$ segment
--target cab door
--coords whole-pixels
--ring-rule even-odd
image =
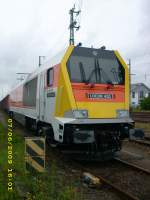
[[[45,121],[45,103],[46,105],[45,98],[45,82],[44,73],[41,73],[40,76],[39,91],[39,115],[40,121]]]
[[[52,122],[54,115],[55,102],[56,92],[54,86],[54,68],[51,68],[47,70],[46,75],[46,90],[45,101],[46,99],[45,104],[45,121],[48,123],[52,123]]]

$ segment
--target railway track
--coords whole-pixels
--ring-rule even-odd
[[[145,146],[150,147],[150,138],[149,137],[145,137],[144,140],[136,140],[138,139],[130,140],[128,141],[132,142]]]
[[[101,173],[99,169],[94,169],[90,167],[82,167],[82,170],[86,171],[92,174],[98,178],[100,179],[103,184],[107,185],[112,188],[115,192],[120,194],[122,198],[120,199],[135,200],[139,200],[143,199],[142,194],[142,193],[136,194],[139,192],[137,191],[142,191],[142,186],[145,185],[146,187],[147,183],[146,182],[142,184],[140,183],[143,181],[138,181],[138,185],[136,182],[136,188],[134,192],[133,187],[133,186],[130,179],[131,178],[130,176],[134,174],[136,174],[135,177],[140,176],[140,180],[146,180],[144,179],[148,176],[150,182],[150,171],[135,165],[123,160],[119,159],[120,158],[116,158],[114,159],[115,163],[114,164],[115,168],[118,168],[118,172],[115,171],[112,166],[108,167],[109,171],[110,172],[106,175],[103,169],[103,173],[102,171]],[[149,200],[150,194],[150,188],[147,192],[149,193],[145,195],[144,200]],[[130,187],[132,184],[132,188],[128,187],[127,186],[128,182]],[[115,178],[116,175],[116,177],[120,176],[120,180],[119,178]],[[125,179],[127,179],[127,183],[125,183]],[[111,175],[113,174],[114,172],[114,175]]]
[[[141,122],[146,123],[150,123],[150,112],[131,112],[131,116],[135,122]]]
[[[84,172],[87,172],[93,175],[98,178],[99,178],[101,183],[109,188],[119,197],[121,197],[121,200],[125,199],[128,200],[141,200],[141,199],[145,200],[149,200],[150,194],[150,189],[147,190],[149,191],[144,191],[146,187],[150,182],[150,171],[136,165],[120,159],[116,158],[111,162],[100,163],[96,162],[92,163],[90,161],[87,165],[86,163],[88,162],[75,162],[75,164],[81,172],[81,176]],[[134,185],[135,182],[136,188],[135,190],[133,189]],[[145,180],[149,178],[149,181]],[[143,197],[143,192],[145,196]],[[134,180],[138,178],[138,180]],[[78,163],[79,165],[76,164]]]
[[[132,163],[130,163],[126,161],[119,158],[115,158],[116,161],[121,163],[127,166],[139,171],[147,174],[150,176],[150,170],[145,169],[136,165]]]
[[[130,200],[141,200],[130,193],[125,190],[124,190],[117,185],[116,185],[109,180],[109,179],[104,177],[101,175],[97,175],[97,173],[93,173],[93,171],[89,168],[84,168],[81,170],[86,171],[89,173],[90,173],[96,177],[100,179],[101,183],[102,183],[108,186],[114,190],[118,195],[119,192],[119,195],[123,195],[123,200],[125,196],[125,199]]]
[[[81,177],[84,172],[87,172],[91,174],[100,179],[100,182],[104,185],[111,189],[113,192],[114,193],[118,196],[119,196],[121,200],[141,200],[138,198],[134,195],[123,189],[119,186],[109,180],[109,178],[107,178],[97,172],[93,172],[95,171],[90,167],[85,166],[84,163],[82,165],[81,162],[76,162],[78,161],[71,160],[72,165],[79,169],[81,173]],[[58,153],[58,150],[56,150],[56,153],[60,155],[60,149]],[[51,149],[51,146],[49,146],[47,147]],[[118,159],[114,160],[118,162],[120,162],[116,160]],[[63,152],[62,155],[65,155]],[[65,159],[66,161],[66,158]],[[48,159],[47,160],[48,162]],[[69,161],[70,163],[70,160]]]
[[[118,186],[113,183],[106,178],[102,177],[104,176],[98,175],[97,174],[92,172],[91,170],[86,168],[87,171],[88,169],[88,173],[89,172],[95,176],[100,179],[101,183],[105,184],[110,187],[114,190],[116,191],[114,192],[120,193],[118,194],[123,195],[123,200],[124,198],[125,196],[125,199],[130,200],[140,200],[140,199],[128,192],[122,189]]]
[[[78,169],[79,172],[80,170],[81,177],[85,171],[86,172],[87,172],[93,175],[98,178],[99,178],[101,183],[109,188],[111,188],[109,189],[118,196],[119,196],[121,200],[141,200],[135,196],[127,191],[123,189],[109,180],[110,179],[103,176],[103,175],[98,173],[96,169],[96,171],[91,168],[91,166],[85,166],[84,163],[78,162],[74,160],[71,160],[71,162],[74,167],[74,168]],[[61,157],[62,161],[64,156],[66,161],[65,153],[61,151],[56,149],[56,154],[63,157],[62,158]],[[47,148],[48,151],[48,153],[51,148],[52,147],[48,144],[49,151]],[[47,156],[47,162],[49,162],[49,158]],[[69,161],[67,162],[70,162],[70,157],[69,155]],[[96,188],[99,189],[101,188]],[[118,160],[117,162],[119,162]]]
[[[149,136],[146,136],[143,138],[147,140],[150,141],[150,137]]]

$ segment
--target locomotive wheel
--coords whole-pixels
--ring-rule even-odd
[[[54,135],[52,127],[48,126],[43,126],[45,125],[41,126],[43,125],[38,125],[37,128],[37,136],[47,137],[46,138],[46,143],[51,146],[54,147],[58,146],[57,145],[57,143],[54,139]]]

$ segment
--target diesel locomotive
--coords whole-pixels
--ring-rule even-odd
[[[121,148],[121,144],[123,139],[128,136],[130,130],[133,126],[133,121],[130,117],[129,112],[129,72],[128,67],[120,55],[118,51],[111,50],[107,50],[103,48],[97,49],[71,45],[66,49],[53,58],[46,62],[39,68],[28,76],[25,80],[15,87],[3,100],[3,105],[15,119],[30,128],[36,129],[36,134],[40,135],[44,133],[51,144],[59,145],[71,150],[75,155],[92,157],[102,159],[112,158]]]

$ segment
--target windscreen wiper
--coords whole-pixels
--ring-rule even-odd
[[[94,73],[99,69],[96,68],[92,70],[91,74],[90,74],[88,79],[86,80],[86,84],[89,84],[91,79],[92,78]]]
[[[109,81],[108,79],[107,84],[111,85],[115,85],[114,84],[110,79]]]
[[[99,71],[98,69],[99,77],[99,83],[103,82],[102,81],[102,73],[103,75],[103,79],[107,84],[114,85],[112,81],[111,81],[109,77],[106,73],[103,68],[100,68],[100,69]],[[97,68],[99,69],[99,61],[97,59]]]
[[[86,83],[86,77],[84,69],[83,64],[82,62],[79,62],[79,66],[82,80],[82,82]]]
[[[102,68],[100,68],[98,59],[95,59],[95,66],[97,70],[96,69],[97,74],[96,72],[97,79],[96,77],[96,83],[101,83],[101,72]]]
[[[111,71],[113,75],[116,82],[119,83],[118,71],[117,73],[114,67],[113,69],[112,67]]]
[[[99,66],[98,60],[96,58],[95,60],[95,66],[94,67],[96,68],[94,68],[89,76],[89,77],[86,82],[86,84],[90,84],[89,83],[95,72],[96,77],[96,81],[94,82],[98,83],[98,78],[100,83],[101,79],[101,70],[102,70]]]

